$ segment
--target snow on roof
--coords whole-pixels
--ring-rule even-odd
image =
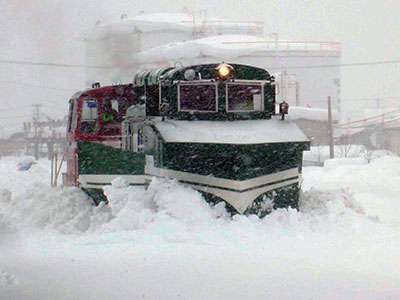
[[[154,124],[166,142],[177,143],[206,143],[229,144],[259,144],[289,142],[305,142],[309,140],[293,121],[287,120],[281,120],[276,118],[265,120],[234,121],[188,121],[166,120],[167,121],[156,120]]]
[[[249,31],[255,33],[262,33],[263,24],[261,22],[241,21],[232,21],[224,19],[207,18],[207,19],[199,17],[194,18],[188,14],[180,13],[156,13],[152,14],[145,14],[126,19],[119,20],[111,23],[98,25],[84,34],[85,38],[91,40],[103,38],[111,34],[129,34],[137,31],[144,32],[165,31],[170,30],[190,32],[201,32],[209,34],[217,34],[225,31],[244,32]]]
[[[140,15],[127,19],[119,20],[119,21],[103,25],[96,26],[85,34],[85,39],[94,39],[92,40],[103,38],[111,34],[128,34],[132,33],[136,30],[143,32],[150,32],[171,29],[181,31],[193,31],[193,21],[192,17],[186,14],[176,13],[156,13],[154,14],[148,14]]]
[[[129,34],[137,30],[141,32],[148,32],[172,30],[191,32],[206,35],[218,35],[222,33],[233,32],[237,34],[242,33],[247,33],[253,35],[263,35],[263,23],[258,21],[245,21],[229,20],[221,18],[213,18],[202,16],[196,16],[183,13],[155,13],[153,14],[143,14],[129,18],[125,18],[112,23],[96,25],[93,29],[89,30],[84,34],[85,38],[90,40],[99,39],[111,34]]]
[[[322,121],[327,121],[328,119],[328,110],[326,109],[321,109],[302,107],[294,106],[290,106],[289,109],[289,115],[291,119],[296,119],[294,120],[301,119],[315,120]],[[340,116],[339,112],[333,111],[332,112],[332,117],[334,121],[339,120]]]
[[[167,44],[147,50],[141,52],[136,54],[136,58],[143,63],[150,63],[156,61],[176,60],[184,58],[187,59],[206,56],[219,58],[222,56],[226,59],[230,59],[242,56],[246,56],[254,54],[265,55],[266,52],[270,51],[275,53],[277,51],[299,50],[304,51],[321,51],[320,45],[316,42],[305,45],[308,42],[291,42],[277,41],[254,36],[229,34],[227,35],[220,35],[202,38],[193,40]],[[334,51],[333,47],[331,50]]]
[[[182,58],[194,58],[202,56],[220,57],[222,53],[227,58],[232,58],[242,56],[253,52],[257,52],[259,48],[258,44],[247,45],[245,44],[224,44],[225,41],[235,40],[239,39],[240,40],[263,41],[263,39],[258,37],[252,36],[230,35],[223,35],[221,36],[215,36],[198,39],[195,40],[172,43],[157,47],[141,52],[136,55],[138,60],[144,63],[149,62],[170,60],[174,60]]]

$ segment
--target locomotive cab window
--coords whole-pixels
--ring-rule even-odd
[[[230,83],[227,83],[226,91],[227,97],[227,110],[230,112],[240,112],[263,111],[264,109],[264,100],[263,102],[264,94],[263,87],[261,82],[234,82]]]
[[[131,126],[131,135],[130,150],[137,153],[140,152],[144,152],[144,141],[143,128],[141,127],[138,128],[134,126]]]
[[[77,105],[74,101],[74,99],[72,99],[69,101],[69,105],[68,124],[68,132],[70,132],[75,131],[77,124]]]
[[[127,99],[123,98],[119,98],[117,99],[104,99],[102,103],[102,113],[101,120],[103,127],[103,135],[120,135],[120,124],[126,111],[127,107],[129,104]]]
[[[98,109],[97,100],[95,99],[84,99],[82,105],[81,117],[80,124],[80,132],[84,134],[93,134],[97,132],[97,123]]]
[[[104,101],[103,99],[102,112],[102,120],[104,124],[107,124],[116,122],[119,118],[119,107],[118,100],[112,99],[105,99]]]
[[[187,83],[183,84],[178,84],[178,111],[186,111],[193,112],[191,111],[202,112],[217,112],[217,85],[214,83]]]

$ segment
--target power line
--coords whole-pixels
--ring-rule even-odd
[[[352,127],[338,128],[343,130],[350,129],[368,128],[374,127],[377,127],[394,122],[399,121],[400,119],[400,117],[393,119],[391,119],[386,121],[384,120],[376,123],[372,123],[363,125],[351,126]]]
[[[7,128],[15,127],[16,125],[20,125],[22,128],[22,124],[24,123],[20,122],[16,122],[12,123],[7,123],[7,125],[1,126],[0,125],[0,129]]]
[[[72,89],[53,87],[40,85],[36,85],[25,83],[16,82],[10,81],[0,81],[0,83],[10,84],[15,85],[26,86],[39,88],[55,90],[72,92],[76,92],[80,90],[84,90],[86,88],[78,89]],[[376,101],[377,99],[382,100],[393,100],[400,99],[400,95],[398,96],[388,96],[382,97],[384,96],[379,96],[367,98],[339,98],[343,101]],[[320,102],[326,102],[326,99],[322,99],[318,100],[314,100],[313,103]]]
[[[68,105],[69,105],[68,99],[66,99],[66,101],[61,104],[53,103],[45,103],[45,105],[44,109],[48,109],[52,110],[56,109],[61,110],[65,110]]]
[[[267,69],[304,69],[323,68],[342,67],[346,67],[367,66],[375,65],[392,64],[396,64],[400,63],[400,60],[389,60],[387,61],[376,61],[368,62],[350,63],[336,64],[324,65],[304,66],[294,66],[286,67],[288,66],[276,67],[270,67]]]
[[[1,111],[0,110],[0,115],[3,114],[7,114],[11,111],[18,111],[27,110],[31,110],[31,106],[28,104],[19,104],[21,105],[8,107],[7,108]],[[68,105],[68,101],[66,101],[60,104],[50,102],[46,102],[44,105],[44,109],[52,108],[56,108],[63,109]]]
[[[22,114],[16,115],[12,114],[14,115],[4,116],[2,116],[1,119],[4,120],[17,118],[26,117],[26,114]]]
[[[400,118],[395,118],[397,119],[393,119],[385,121],[382,123],[386,124],[394,122],[400,120]]]
[[[77,91],[74,89],[69,89],[53,87],[38,85],[34,85],[26,83],[22,83],[10,81],[0,81],[0,83],[15,85],[26,86],[41,88],[45,89],[49,89],[63,91],[67,91],[71,92],[72,91]]]
[[[32,109],[31,108],[24,104],[22,104],[18,106],[8,107],[7,108],[0,111],[0,115],[3,114],[7,114],[11,111],[18,111],[30,109],[28,110]]]
[[[340,128],[344,126],[351,125],[351,124],[364,123],[367,121],[378,119],[380,119],[388,116],[395,113],[399,113],[400,110],[396,110],[388,113],[386,113],[372,117],[363,119],[350,122],[342,124],[339,124],[334,127]]]
[[[362,98],[341,98],[341,100],[346,101],[367,101],[374,100],[376,101],[377,99],[382,100],[395,100],[400,99],[400,96],[390,96],[384,97],[376,96],[378,97]]]
[[[400,109],[398,109],[392,111],[368,118],[363,119],[350,122],[342,124],[335,125],[336,128],[346,129],[342,127],[345,126],[353,124],[364,123],[371,120],[378,119],[390,116],[393,114],[398,114],[400,113]],[[350,128],[354,128],[352,127],[347,127]]]
[[[352,101],[356,102],[363,101],[370,101],[383,100],[385,101],[396,100],[400,99],[400,96],[383,97],[377,96],[376,97],[364,98],[337,98],[340,99],[342,101],[347,101],[352,102]],[[326,99],[319,99],[311,101],[314,103],[326,103]]]
[[[44,62],[24,61],[14,60],[0,60],[0,63],[6,64],[23,65],[48,66],[46,67],[56,67],[77,68],[86,68],[105,69],[109,69],[114,67],[112,66],[101,66],[89,65],[69,64],[56,63]]]
[[[343,67],[366,66],[376,65],[391,64],[396,64],[400,63],[400,60],[388,60],[386,61],[359,62],[353,63],[334,64],[328,65],[324,65],[302,66],[289,66],[291,67],[286,66],[270,67],[267,69],[303,69],[322,68]],[[109,69],[116,67],[112,66],[105,65],[101,66],[93,65],[67,64],[61,63],[39,62],[30,61],[8,60],[0,60],[0,63],[8,64],[23,65],[31,65],[53,67],[81,68]]]

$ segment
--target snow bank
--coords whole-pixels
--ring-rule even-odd
[[[184,186],[175,180],[167,180],[154,178],[147,190],[141,187],[129,187],[122,183],[123,178],[117,178],[111,183],[113,185],[104,187],[105,194],[109,200],[109,204],[115,217],[104,229],[113,231],[142,229],[150,223],[155,223],[159,222],[163,225],[166,220],[179,223],[182,227],[189,226],[201,226],[223,216],[228,216],[224,207],[220,205],[212,207],[204,200],[200,193],[190,188]]]
[[[0,269],[0,288],[3,284],[3,286],[7,286],[18,285],[20,284],[17,278],[14,276],[8,273],[7,272]]]
[[[364,165],[367,163],[365,159],[360,157],[355,157],[357,158],[338,158],[328,159],[324,161],[324,166],[325,170],[329,171],[339,167],[339,166],[356,165]]]
[[[289,117],[294,120],[299,119],[317,120],[320,121],[328,121],[328,111],[327,109],[323,109],[311,108],[294,106],[290,106],[289,109]],[[332,117],[334,121],[339,120],[340,116],[339,112],[333,111],[332,113]]]
[[[20,163],[33,163],[35,160],[36,159],[32,156],[23,156],[19,159]]]
[[[111,212],[107,206],[103,206],[95,207],[87,195],[77,188],[51,188],[49,184],[50,180],[49,161],[43,160],[32,166],[29,170],[19,173],[15,167],[20,158],[3,158],[0,162],[1,181],[0,192],[0,236],[8,234],[13,231],[18,231],[55,230],[64,233],[76,233],[94,230],[102,224],[108,221],[111,217]]]
[[[346,145],[334,145],[334,152],[335,158],[360,158],[364,159],[366,163],[377,159],[382,157],[389,156],[394,157],[395,155],[389,151],[385,150],[369,150],[361,145],[357,145],[350,144]],[[307,165],[323,165],[326,160],[330,159],[330,151],[329,146],[313,146],[307,151],[303,151],[303,162]]]
[[[312,187],[309,191],[306,191],[301,194],[299,204],[299,209],[302,213],[314,215],[314,214],[323,215],[329,216],[334,214],[339,215],[345,213],[351,214],[353,215],[357,214],[365,216],[365,211],[361,203],[355,200],[354,196],[350,189],[346,189],[326,191],[319,191]]]
[[[400,194],[400,185],[397,183],[400,182],[400,157],[385,156],[374,160],[371,163],[362,165],[344,165],[339,167],[326,170],[322,169],[305,168],[306,174],[304,175],[305,189],[309,189],[308,180],[312,181],[318,178],[307,178],[309,170],[314,170],[313,175],[319,176],[319,178],[314,185],[317,183],[319,190],[330,189],[339,189],[344,187],[348,187],[355,192],[370,192],[384,196],[388,196],[397,199]]]
[[[222,224],[234,222],[243,217],[238,216],[231,219],[222,205],[214,207],[205,202],[201,194],[173,180],[154,179],[147,190],[141,187],[130,186],[120,177],[115,179],[110,186],[103,187],[110,204],[94,207],[91,201],[83,192],[75,188],[50,188],[43,180],[47,174],[43,169],[47,162],[41,161],[26,172],[13,171],[12,174],[20,184],[31,175],[43,172],[41,181],[37,182],[33,178],[23,185],[2,181],[3,186],[0,190],[0,235],[6,236],[16,231],[56,231],[66,234],[79,234],[87,232],[112,232],[140,230],[153,226],[157,227],[168,226],[169,222],[189,230],[208,227],[213,228]],[[272,213],[259,223],[267,222],[276,215],[291,214],[300,219],[309,219],[310,207],[316,206],[315,198],[324,199],[317,203],[323,205],[318,208],[331,215],[342,214],[326,203],[342,203],[341,206],[359,212],[363,211],[362,204],[354,204],[358,194],[368,192],[394,198],[400,196],[400,159],[393,157],[382,157],[367,165],[363,158],[349,159],[335,159],[326,161],[325,168],[309,169],[305,167],[304,186],[307,201],[300,202],[300,212],[291,212],[284,210]],[[0,169],[14,164],[15,160],[0,163]],[[319,194],[330,190],[334,194]]]
[[[51,188],[43,182],[38,183],[33,181],[24,190],[24,194],[19,194],[14,190],[2,189],[0,195],[0,235],[9,236],[16,232],[59,232],[65,234],[79,234],[91,232],[97,232],[101,234],[134,231],[142,231],[161,239],[191,240],[194,236],[218,229],[223,231],[224,226],[233,226],[242,222],[248,222],[246,217],[236,216],[232,219],[225,209],[222,203],[214,207],[205,202],[200,193],[173,180],[163,180],[154,178],[147,191],[141,187],[130,186],[120,177],[114,180],[111,186],[105,186],[104,190],[110,204],[95,207],[90,199],[81,191],[75,188]],[[307,201],[303,201],[300,211],[282,210],[276,211],[262,220],[252,215],[250,219],[255,224],[270,224],[280,218],[289,218],[294,217],[302,222],[308,220],[310,211]],[[330,210],[328,203],[341,202],[345,208],[349,208],[348,201],[352,198],[334,191],[335,197],[321,195],[315,190],[311,196],[307,194],[308,199],[319,198],[322,206],[318,208],[332,215],[340,214],[344,211]],[[32,172],[36,172],[43,162],[33,167]],[[172,231],[164,228],[175,228]]]
[[[400,158],[391,156],[386,156],[374,159],[371,163],[363,165],[344,165],[329,169],[313,167],[304,168],[303,175],[303,190],[309,190],[314,187],[321,191],[328,191],[344,189],[350,190],[353,194],[353,198],[361,203],[365,210],[367,215],[379,217],[380,220],[393,226],[400,226],[400,215],[397,213],[400,212],[400,184]]]
[[[111,218],[110,211],[106,205],[95,207],[86,195],[81,190],[74,188],[61,188],[53,189],[48,186],[41,184],[27,190],[27,194],[23,196],[12,196],[10,200],[4,201],[0,202],[0,210],[2,213],[3,224],[12,224],[19,230],[25,231],[38,230],[56,230],[63,233],[72,233],[83,232],[96,229],[101,224],[107,221]]]
[[[256,216],[229,216],[221,205],[214,207],[204,202],[200,194],[173,180],[153,180],[148,190],[129,185],[121,178],[117,178],[105,189],[111,211],[93,207],[83,193],[76,189],[48,188],[48,161],[40,161],[26,172],[10,171],[0,182],[0,236],[19,235],[20,243],[14,247],[6,243],[0,245],[0,298],[24,300],[55,299],[65,300],[148,299],[390,299],[400,298],[399,261],[398,257],[400,220],[400,158],[382,157],[367,165],[338,166],[331,170],[314,167],[304,168],[303,194],[301,198],[299,211],[292,209],[277,209],[261,220]],[[15,161],[0,159],[0,170],[12,170],[15,166]]]

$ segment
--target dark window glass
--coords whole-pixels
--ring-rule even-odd
[[[104,99],[102,102],[102,122],[103,126],[102,135],[120,135],[121,123],[126,112],[126,110],[129,105],[128,99],[124,98],[116,98],[112,99]]]
[[[251,84],[228,84],[228,111],[263,111],[262,90],[261,85]]]
[[[217,100],[216,95],[216,85],[212,84],[212,85],[179,85],[180,105],[180,110],[201,111],[216,111]]]
[[[70,132],[72,127],[72,120],[74,104],[73,100],[70,100],[69,105],[68,123],[68,130],[66,131]]]

